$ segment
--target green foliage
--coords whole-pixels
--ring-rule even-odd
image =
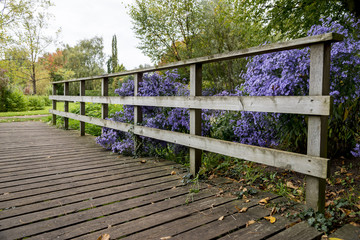
[[[344,209],[351,209],[351,204],[344,199],[336,200],[330,205],[326,211],[326,215],[316,212],[311,208],[301,212],[290,217],[299,218],[306,221],[311,226],[315,227],[319,231],[323,232],[328,233],[333,229],[342,224],[347,215],[346,211]]]
[[[43,96],[39,96],[33,95],[35,96],[27,96],[27,102],[28,100],[27,109],[31,111],[36,110],[41,110],[45,108],[46,104],[46,103]]]
[[[160,64],[213,54],[227,52],[243,48],[257,45],[271,39],[262,31],[262,25],[250,16],[249,8],[251,5],[251,1],[227,0],[195,0],[197,1],[177,0],[137,0],[130,8],[129,13],[133,20],[135,33],[140,40],[140,49],[155,62]],[[230,89],[241,83],[240,73],[244,71],[247,60],[241,59],[230,61],[204,65],[203,74],[204,85],[210,87],[225,88]],[[180,74],[183,74],[180,69]]]
[[[16,89],[13,90],[9,89],[5,89],[5,90],[1,92],[0,101],[0,112],[15,111],[22,111],[26,110],[27,106],[27,100],[26,98],[20,90]]]

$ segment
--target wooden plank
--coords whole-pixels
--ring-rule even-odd
[[[64,84],[64,96],[70,95],[69,94],[69,83],[67,82],[65,83]],[[69,120],[68,118],[64,118],[64,128],[67,130],[69,127]],[[66,101],[64,103],[64,112],[68,112],[69,110],[69,103],[70,102]]]
[[[101,95],[104,97],[108,96],[108,91],[109,79],[106,77],[102,79],[102,84]],[[104,103],[102,105],[102,119],[104,119],[108,117],[108,104]]]
[[[319,239],[322,235],[322,233],[318,231],[314,228],[310,226],[307,222],[301,222],[297,224],[273,236],[267,239],[270,240],[289,240],[287,239],[296,240],[305,240],[303,239],[312,240]]]
[[[194,64],[190,66],[190,97],[202,96],[202,64]],[[190,109],[190,134],[194,135],[201,136],[202,124],[201,109]],[[202,151],[199,149],[191,148],[189,149],[190,165],[190,173],[195,177],[199,170],[201,166]]]
[[[24,184],[19,183],[19,184],[13,186],[5,187],[0,189],[0,193],[13,193],[21,191],[28,191],[34,189],[42,188],[52,186],[57,186],[60,184],[71,182],[76,182],[86,180],[98,179],[96,178],[111,176],[124,173],[130,173],[138,175],[145,171],[146,172],[152,172],[163,171],[168,168],[165,166],[155,166],[157,167],[151,166],[137,166],[134,168],[115,168],[111,171],[107,171],[93,172],[88,174],[76,175],[71,176],[67,178],[53,179],[46,181]],[[168,167],[172,167],[172,165],[168,165]]]
[[[54,110],[58,109],[57,108],[56,100],[52,100],[52,109]],[[56,95],[57,86],[55,85],[53,85],[52,88],[52,95]],[[52,117],[52,124],[55,125],[56,125],[56,115],[53,114]]]
[[[240,228],[240,229],[234,232],[228,234],[218,239],[221,240],[227,240],[231,239],[244,240],[252,239],[250,240],[260,240],[265,239],[270,236],[274,234],[282,231],[286,229],[287,226],[289,226],[289,219],[282,217],[278,215],[274,215],[275,219],[276,217],[276,222],[272,224],[267,220],[261,220],[249,226],[244,228]]]
[[[328,95],[330,91],[330,59],[331,43],[319,44],[311,46],[310,62],[309,96],[315,96]],[[308,121],[307,155],[327,158],[328,118],[323,116],[309,116]],[[316,211],[323,212],[325,211],[325,194],[326,182],[324,178],[317,178],[313,176],[307,176],[306,181],[306,201],[307,207],[312,208]]]
[[[346,224],[339,229],[337,230],[329,236],[330,240],[332,238],[338,238],[344,240],[360,240],[360,227],[351,225],[352,224]]]
[[[71,224],[75,224],[82,221],[95,218],[113,213],[122,211],[146,205],[152,202],[158,201],[183,195],[188,193],[190,187],[180,187],[177,182],[171,181],[139,189],[131,190],[101,197],[68,205],[50,209],[39,212],[35,212],[3,220],[1,222],[0,231],[11,228],[28,224],[33,222],[54,218],[46,221],[45,225],[43,222],[32,224],[32,228],[36,228],[36,232],[48,231],[55,228],[64,227]],[[16,231],[22,231],[21,228],[17,228]],[[161,190],[161,194],[156,193]],[[173,187],[178,186],[177,189]],[[34,233],[27,233],[30,235]]]
[[[124,238],[128,240],[133,239],[160,239],[163,237],[169,236],[173,237],[182,233],[187,232],[205,225],[214,222],[221,225],[221,222],[217,220],[222,216],[226,219],[228,218],[235,219],[234,214],[238,213],[238,209],[241,209],[245,207],[249,208],[257,206],[261,198],[269,197],[272,199],[278,197],[276,196],[265,192],[258,194],[255,198],[247,199],[251,202],[245,202],[242,200],[236,201],[232,201],[223,205],[209,209],[184,217],[178,218],[174,218],[169,222],[139,232],[128,236]],[[204,236],[197,238],[194,236],[189,239],[205,239]],[[218,230],[219,226],[214,228]]]
[[[38,202],[42,202],[46,200],[51,200],[64,197],[65,196],[73,196],[82,193],[98,190],[100,189],[116,187],[116,186],[123,185],[133,182],[139,182],[153,178],[157,178],[166,176],[170,175],[170,172],[166,173],[165,171],[162,172],[157,172],[145,175],[130,177],[123,179],[105,181],[101,181],[97,183],[86,185],[86,184],[81,187],[75,188],[69,188],[59,191],[55,191],[47,193],[42,193],[24,198],[2,200],[1,203],[2,208],[10,208],[34,203]],[[175,175],[173,178],[176,179]]]
[[[86,235],[82,236],[78,235],[75,239],[92,239],[97,238],[94,236],[99,236],[104,233],[108,233],[115,239],[120,238],[135,232],[165,223],[174,218],[178,218],[181,216],[185,216],[207,209],[221,205],[232,200],[229,198],[213,198],[207,191],[201,191],[201,192],[193,196],[193,203],[185,204],[187,196],[184,196],[167,200],[162,202],[158,202],[148,206],[131,210],[126,212],[105,217],[99,221],[104,225],[111,224],[112,228]],[[88,222],[85,226],[91,229],[95,228],[100,229],[96,227],[99,223],[96,220]],[[84,229],[77,228],[81,230],[84,235]],[[129,221],[134,220],[136,221]]]
[[[85,96],[85,81],[80,81],[80,96]],[[85,134],[85,122],[80,121],[80,136],[84,136]],[[85,110],[85,102],[80,102],[80,115],[86,115]]]
[[[64,190],[82,187],[94,184],[101,182],[108,182],[110,185],[113,181],[117,181],[126,178],[131,178],[138,177],[143,175],[147,175],[151,176],[151,174],[156,174],[160,173],[161,177],[164,174],[170,174],[171,171],[165,171],[165,169],[149,168],[151,169],[142,169],[139,171],[134,171],[125,173],[108,175],[102,176],[97,178],[93,178],[82,180],[74,181],[69,184],[69,182],[62,183],[60,184],[42,187],[38,187],[33,189],[26,190],[14,192],[10,192],[6,195],[0,195],[0,202],[16,199],[28,197],[46,193],[58,192]]]
[[[120,97],[78,96],[49,96],[50,99],[61,101],[86,102],[129,105],[142,106],[173,107],[180,108],[203,109],[219,110],[240,111],[270,112],[277,113],[301,114],[308,115],[319,115],[328,116],[331,112],[331,103],[332,101],[330,96],[196,96],[148,97],[144,96],[138,97],[134,97],[130,96],[126,97]]]
[[[167,183],[171,183],[175,186],[179,179],[175,179],[172,175],[158,178],[148,179],[144,181],[136,182],[108,188],[99,189],[82,193],[79,193],[75,195],[66,195],[62,197],[54,199],[41,202],[33,203],[26,205],[2,211],[2,214],[0,215],[0,219],[6,219],[26,214],[35,213],[39,211],[45,211],[49,209],[52,209],[65,206],[98,198],[107,197],[110,195],[123,194],[126,198],[128,192],[139,190],[151,186],[155,186]]]
[[[64,178],[68,178],[72,177],[81,176],[89,173],[106,172],[110,174],[115,171],[121,170],[126,172],[137,170],[142,168],[132,162],[124,164],[117,164],[105,166],[97,167],[99,166],[81,169],[73,171],[61,172],[57,174],[55,173],[51,175],[47,175],[39,176],[39,174],[35,175],[30,178],[19,179],[15,178],[10,180],[6,182],[1,182],[0,184],[1,188],[6,188],[23,185],[35,184],[45,182],[47,181],[50,182],[57,179]]]
[[[143,118],[142,107],[140,106],[135,106],[134,109],[134,125],[141,125]],[[137,73],[134,78],[134,97],[138,96],[139,94],[139,90],[140,82],[142,82],[143,78],[143,74],[141,73]],[[137,157],[141,147],[141,138],[138,136],[134,136],[134,151],[135,157]]]
[[[157,139],[194,148],[217,153],[233,157],[239,158],[267,165],[291,170],[311,176],[313,176],[325,179],[327,177],[328,159],[283,151],[261,147],[220,140],[199,136],[145,127],[143,126],[134,126],[130,124],[99,119],[86,116],[81,116],[76,114],[57,111],[52,110],[51,112],[57,115],[64,116],[105,127],[111,128],[126,132],[131,129],[135,134],[143,136]]]
[[[327,33],[325,34],[317,35],[298,39],[259,46],[235,51],[196,58],[186,60],[167,64],[159,66],[148,67],[141,69],[137,69],[116,73],[97,76],[87,77],[76,79],[62,81],[52,82],[52,84],[58,84],[66,82],[75,82],[85,80],[90,80],[101,79],[105,77],[114,77],[132,75],[139,73],[152,72],[169,69],[189,66],[193,64],[202,64],[221,61],[263,54],[293,49],[300,48],[323,42],[335,42],[343,40],[343,36],[339,34],[335,33]]]

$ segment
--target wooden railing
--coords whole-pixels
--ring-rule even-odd
[[[327,141],[327,119],[331,112],[331,99],[329,95],[330,51],[332,42],[341,41],[343,36],[333,33],[320,35],[298,39],[286,42],[277,43],[226,53],[203,57],[177,62],[161,66],[145,68],[105,75],[53,82],[53,95],[49,97],[53,102],[53,110],[49,110],[53,115],[53,124],[56,124],[56,115],[64,117],[65,128],[68,128],[68,118],[80,120],[80,129],[81,135],[85,135],[85,122],[126,132],[130,130],[136,135],[148,137],[190,147],[190,172],[195,175],[201,166],[201,155],[203,150],[243,159],[275,167],[292,170],[306,175],[306,201],[308,206],[320,211],[324,211],[325,195],[325,180],[328,176]],[[310,65],[309,96],[236,96],[224,97],[212,96],[202,97],[202,64],[298,48],[306,47],[310,46]],[[238,111],[270,112],[308,115],[307,155],[225,141],[201,136],[201,109],[212,109]],[[137,96],[139,84],[142,80],[143,73],[182,67],[190,66],[190,96],[175,97],[153,97]],[[141,126],[142,119],[141,106],[169,107],[190,108],[190,134],[169,131]],[[135,86],[134,96],[124,97],[108,97],[108,79],[112,77],[124,76],[135,75]],[[115,104],[134,105],[134,124],[116,122],[104,119],[108,116],[108,104]],[[85,96],[85,80],[102,80],[102,96]],[[102,119],[85,116],[85,102],[102,103]],[[76,83],[80,83],[80,96],[69,96],[69,83]],[[68,112],[68,101],[75,102],[80,102],[80,115]],[[60,84],[64,84],[64,96],[56,96],[56,87]],[[56,101],[65,101],[64,112],[56,111]]]

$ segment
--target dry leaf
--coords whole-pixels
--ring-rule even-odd
[[[343,173],[347,173],[347,170],[344,168],[340,168],[340,172]]]
[[[177,172],[173,171],[172,170],[171,175],[176,175],[176,173]]]
[[[174,186],[173,185],[172,189],[176,189],[178,187]]]
[[[224,218],[224,216],[222,216],[217,219],[220,221],[222,221]]]
[[[350,224],[356,227],[360,227],[360,224],[354,222],[350,222]]]
[[[4,195],[9,195],[9,192],[5,192],[5,193],[2,194]]]
[[[146,160],[142,160],[139,162],[143,163],[146,163]]]
[[[246,207],[244,207],[240,209],[239,207],[235,206],[235,207],[239,213],[242,213],[247,211],[249,209]]]
[[[108,229],[110,229],[112,226],[113,225],[108,225]]]
[[[246,203],[250,202],[250,200],[245,200],[245,204]]]
[[[358,205],[354,205],[359,209],[360,209],[360,204],[356,204]]]
[[[277,211],[275,207],[273,207],[271,211],[270,216],[274,215]]]
[[[276,222],[276,218],[272,216],[268,216],[270,217],[263,217],[271,223],[275,223]]]
[[[255,220],[251,220],[246,223],[246,227],[247,227],[257,222]]]
[[[294,189],[297,189],[300,188],[294,185],[293,184],[291,181],[289,181],[286,183],[287,187]]]
[[[333,201],[328,201],[325,203],[325,207],[329,207],[328,206],[333,204]]]
[[[345,240],[341,238],[338,238],[330,237],[329,240]]]
[[[270,199],[268,196],[267,198],[261,199],[259,202],[260,205],[264,205],[268,203],[269,198]]]
[[[354,174],[350,173],[347,173],[346,176],[352,176]]]
[[[104,234],[100,236],[97,240],[110,240],[110,235],[108,234]]]
[[[161,237],[160,240],[164,240],[171,239],[171,236],[167,236],[165,237]]]

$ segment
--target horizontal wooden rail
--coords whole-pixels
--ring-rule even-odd
[[[138,73],[152,72],[157,71],[170,69],[189,66],[193,64],[202,64],[221,61],[234,59],[238,58],[275,52],[293,49],[300,48],[320,43],[333,42],[339,41],[343,40],[343,36],[335,33],[327,33],[324,34],[308,37],[301,38],[285,42],[274,43],[261,46],[255,47],[224,53],[206,56],[167,64],[159,66],[154,66],[146,68],[133,70],[110,74],[106,74],[98,76],[87,77],[76,79],[61,81],[54,82],[51,84],[58,84],[66,82],[76,82],[84,80],[92,80],[114,77],[124,76],[131,75]]]
[[[131,132],[138,135],[178,144],[189,147],[217,153],[232,157],[239,158],[275,167],[292,170],[301,173],[320,178],[326,178],[328,170],[328,159],[283,151],[267,148],[254,146],[204,137],[200,136],[158,129],[118,122],[75,114],[56,110],[50,110],[51,113],[60,116],[65,117],[100,126],[127,132]]]
[[[48,97],[52,100],[60,101],[83,102],[87,102],[107,104],[118,104],[140,106],[171,107],[180,108],[203,109],[241,111],[269,112],[280,113],[330,116],[331,108],[331,96],[239,96],[230,96],[192,97],[188,96],[174,97],[147,97],[143,96],[139,97],[130,96],[124,97],[111,97],[89,96],[61,96],[53,95]]]

